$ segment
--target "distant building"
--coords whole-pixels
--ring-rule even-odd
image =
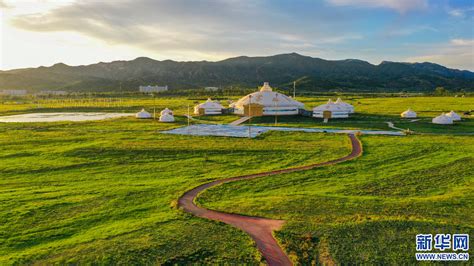
[[[139,89],[140,92],[145,93],[159,92],[168,91],[168,86],[153,86],[147,85],[149,86],[140,86]]]
[[[38,93],[38,95],[66,95],[69,94],[65,91],[59,91],[47,90],[43,90]]]
[[[205,89],[204,87],[205,91],[217,91],[220,89],[217,87],[205,87]]]
[[[0,90],[0,94],[3,95],[20,96],[25,95],[27,94],[27,90]]]

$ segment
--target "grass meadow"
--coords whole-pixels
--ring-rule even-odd
[[[81,98],[68,100],[4,101],[0,106],[0,115],[41,112],[92,111],[136,112],[144,107],[148,110],[170,108],[177,114],[175,123],[163,124],[155,121],[130,118],[84,122],[26,123],[0,123],[0,264],[159,264],[164,265],[187,264],[258,264],[263,261],[249,236],[238,230],[224,224],[193,217],[176,208],[176,200],[184,192],[200,184],[216,179],[326,161],[346,155],[350,152],[350,141],[344,135],[285,132],[270,132],[253,139],[214,137],[195,137],[160,134],[159,131],[186,125],[188,121],[183,117],[198,99],[179,97],[161,98],[139,97],[135,98]],[[474,100],[470,98],[438,97],[388,98],[353,98],[346,99],[356,107],[357,114],[352,118],[324,124],[316,119],[300,117],[279,117],[279,125],[289,126],[388,129],[385,121],[393,121],[396,126],[425,134],[400,137],[376,136],[361,136],[365,154],[358,159],[337,165],[306,171],[226,184],[204,192],[198,200],[201,205],[220,210],[287,220],[286,226],[275,235],[296,264],[322,263],[355,264],[412,264],[414,259],[415,235],[419,233],[470,233],[472,242],[474,214],[474,137],[474,119],[466,116],[462,122],[449,126],[432,125],[429,120],[439,113],[452,110],[459,112],[474,109]],[[238,118],[230,115],[199,117],[190,123],[228,123]],[[399,113],[410,107],[418,112],[421,120],[409,122],[399,119]],[[300,97],[308,109],[324,102],[326,98]],[[252,123],[273,125],[274,117],[252,119]]]
[[[415,264],[415,235],[421,233],[474,233],[474,138],[463,136],[413,136],[399,137],[377,136],[363,136],[364,154],[361,158],[333,166],[301,172],[225,184],[205,191],[198,200],[200,204],[209,208],[244,214],[287,220],[285,227],[275,235],[295,262],[302,265],[313,263],[326,264],[332,262],[337,264],[406,265]]]
[[[0,256],[0,264],[87,264],[91,263],[108,264],[145,264],[216,263],[225,262],[257,264],[262,260],[250,238],[242,232],[223,224],[194,217],[175,208],[176,200],[185,191],[213,179],[323,161],[341,156],[349,151],[349,141],[343,135],[299,134],[275,132],[262,138],[252,139],[190,137],[160,134],[156,131],[184,124],[183,119],[173,124],[163,124],[131,118],[112,120],[72,123],[64,122],[48,123],[0,124]]]

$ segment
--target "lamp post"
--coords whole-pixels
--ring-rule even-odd
[[[190,125],[190,106],[188,102],[187,109],[187,124],[189,128]]]
[[[275,121],[275,126],[277,125],[277,121],[278,109],[277,111],[278,105],[278,97],[277,99],[278,94],[275,93],[275,97],[272,100],[274,103]]]
[[[296,89],[296,81],[294,81],[293,84],[293,99],[295,99],[296,95],[295,97]]]
[[[153,119],[156,120],[156,107],[155,109],[156,104],[154,103],[156,103],[155,98],[155,94],[153,93],[151,93],[151,95],[153,98]]]
[[[249,120],[248,125],[248,137],[251,138],[251,116],[252,118],[251,111],[251,97],[253,96],[249,95],[249,103],[248,112],[249,118],[248,122]]]

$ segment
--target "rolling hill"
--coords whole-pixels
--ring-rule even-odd
[[[207,86],[231,86],[254,87],[267,80],[277,87],[289,87],[297,79],[299,89],[309,91],[334,91],[332,90],[373,92],[388,91],[410,91],[429,92],[439,85],[451,90],[474,91],[474,73],[466,70],[450,69],[440,65],[431,63],[416,63],[384,62],[376,66],[365,61],[353,59],[339,60],[326,60],[293,53],[263,57],[252,57],[242,56],[215,62],[202,61],[190,62],[178,62],[170,60],[159,61],[144,57],[140,57],[130,61],[118,61],[78,66],[71,66],[61,63],[48,67],[43,67],[0,71],[0,89],[27,89],[31,91],[44,90],[93,91],[135,91],[139,85],[157,84],[162,85],[169,85],[170,89],[189,89]]]

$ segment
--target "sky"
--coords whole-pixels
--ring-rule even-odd
[[[295,52],[305,55],[332,60],[352,58],[365,60],[376,65],[383,61],[432,62],[454,68],[474,71],[474,0],[277,0],[64,0],[0,0],[0,70],[29,67],[48,66],[61,62],[70,65],[79,65],[118,60],[129,60],[143,56],[159,60],[198,61],[202,60],[215,61],[237,56],[263,56]]]

